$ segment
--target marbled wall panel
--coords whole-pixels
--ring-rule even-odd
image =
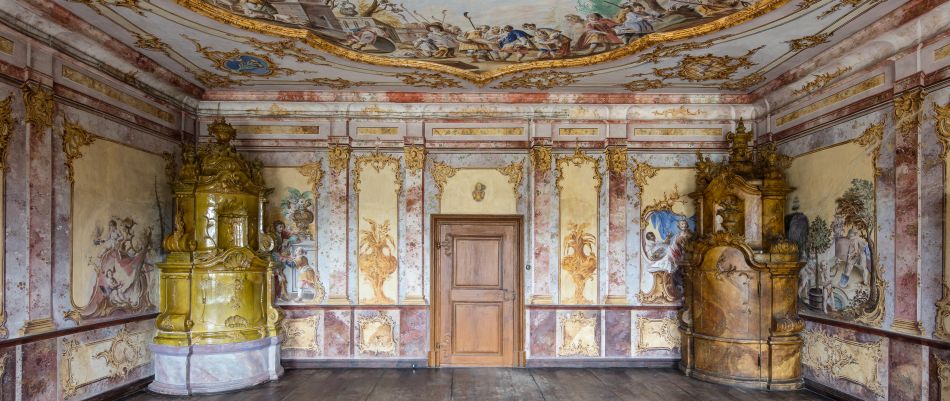
[[[605,334],[604,338],[605,350],[604,355],[607,357],[627,357],[631,356],[631,312],[621,309],[607,309],[604,313],[604,330]]]
[[[402,309],[399,314],[399,355],[404,358],[424,358],[428,350],[428,311],[425,309]]]
[[[21,371],[19,376],[21,380],[20,387],[21,394],[27,399],[39,401],[50,401],[59,399],[59,379],[57,366],[58,354],[57,349],[58,339],[51,338],[26,344],[21,347],[22,357]]]
[[[324,333],[323,337],[324,343],[324,355],[329,358],[351,357],[352,353],[351,351],[352,337],[352,318],[353,312],[349,310],[327,310],[324,314]]]
[[[926,346],[896,339],[892,339],[889,343],[888,352],[888,401],[914,401],[922,399],[922,386],[925,376],[921,374],[924,370]]]
[[[556,353],[557,337],[557,315],[556,311],[548,309],[534,309],[529,312],[527,318],[528,332],[530,335],[528,343],[528,351],[530,357],[554,357]]]

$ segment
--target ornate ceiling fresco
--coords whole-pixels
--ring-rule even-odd
[[[88,22],[200,86],[211,89],[274,90],[439,90],[612,92],[645,91],[683,93],[748,92],[870,24],[900,4],[878,0],[643,0],[494,0],[468,1],[416,0],[409,2],[384,0],[71,0],[61,4]]]

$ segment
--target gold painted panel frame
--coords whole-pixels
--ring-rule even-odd
[[[377,152],[357,156],[354,165],[354,188],[357,198],[357,302],[361,304],[386,305],[398,303],[398,275],[399,259],[398,255],[399,199],[402,184],[401,165],[401,158]]]
[[[584,154],[578,148],[573,155],[564,155],[557,158],[556,167],[557,173],[556,184],[559,202],[559,241],[558,296],[560,304],[595,304],[599,302],[599,287],[600,259],[599,248],[600,226],[600,194],[603,181],[600,158]]]

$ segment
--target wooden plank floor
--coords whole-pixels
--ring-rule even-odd
[[[493,368],[437,369],[304,369],[288,370],[282,379],[242,391],[213,395],[189,397],[169,397],[144,392],[127,397],[125,401],[191,400],[198,401],[251,401],[374,400],[448,400],[481,401],[504,400],[578,401],[595,400],[654,401],[704,401],[829,400],[808,391],[790,392],[770,392],[746,390],[707,383],[687,378],[674,369],[622,368],[597,369],[549,368],[515,369]]]

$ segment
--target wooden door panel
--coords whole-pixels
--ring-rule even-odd
[[[453,287],[476,287],[502,289],[503,268],[502,237],[454,237],[453,252],[454,257],[453,264]]]
[[[523,343],[519,339],[521,314],[519,293],[520,282],[519,278],[521,255],[520,219],[487,218],[481,219],[466,217],[453,222],[450,217],[443,221],[437,217],[433,225],[434,259],[433,296],[436,321],[433,325],[433,343],[437,350],[435,363],[439,365],[476,366],[514,366],[517,361],[516,347]]]
[[[454,356],[466,354],[480,354],[485,356],[503,357],[503,341],[502,337],[504,306],[502,302],[485,302],[473,303],[455,302],[453,310],[453,326],[452,347],[451,351]]]

